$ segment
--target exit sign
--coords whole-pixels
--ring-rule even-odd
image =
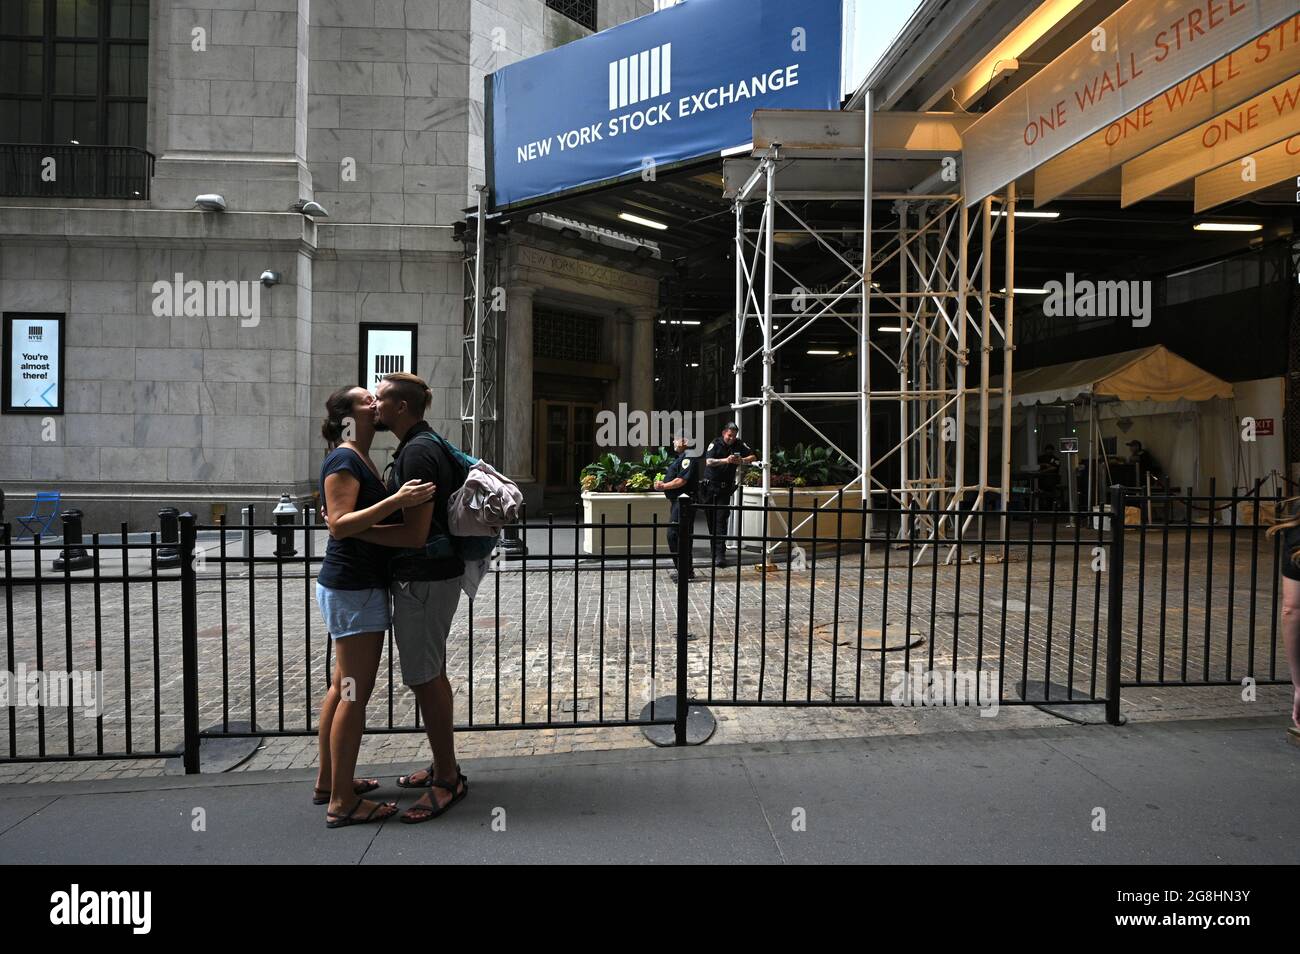
[[[1260,418],[1256,420],[1256,436],[1274,436],[1274,418]]]

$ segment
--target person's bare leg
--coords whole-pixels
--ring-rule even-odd
[[[411,687],[416,696],[427,727],[437,779],[451,784],[456,783],[459,777],[459,766],[455,756],[453,724],[453,702],[451,686],[444,672],[433,680],[419,686]],[[434,805],[440,808],[448,803],[453,796],[452,792],[439,787],[432,787],[429,793],[422,795],[412,808],[432,809]]]
[[[329,812],[346,813],[356,801],[354,773],[364,726],[365,709],[371,694],[383,646],[384,633],[374,632],[349,636],[335,641],[339,690],[339,696],[330,731],[331,778]],[[369,811],[370,805],[362,804],[361,812]]]
[[[435,750],[435,733],[431,728],[427,714],[428,710],[424,701],[421,697],[421,690],[431,690],[433,683],[431,682],[419,687],[409,687],[416,696],[420,711],[421,717],[425,724],[431,752]],[[422,768],[403,778],[411,785],[417,786],[425,784],[430,773],[428,768]]]
[[[314,786],[317,792],[330,791],[332,771],[330,753],[330,732],[339,699],[339,668],[336,660],[329,688],[321,703],[318,731],[318,775]]]
[[[1293,723],[1300,728],[1300,581],[1284,577],[1282,581],[1282,626],[1285,648],[1290,668],[1293,687],[1292,714]]]

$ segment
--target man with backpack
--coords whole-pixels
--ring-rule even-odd
[[[411,373],[392,373],[380,379],[375,404],[376,430],[391,430],[400,441],[385,479],[390,493],[415,477],[436,485],[432,501],[403,511],[401,526],[377,526],[359,535],[363,540],[401,549],[389,562],[393,604],[392,621],[403,681],[416,694],[434,757],[428,769],[398,779],[398,786],[431,790],[400,816],[403,822],[418,823],[437,817],[467,795],[467,779],[460,772],[454,749],[452,689],[446,675],[446,641],[458,607],[466,566],[462,551],[448,529],[448,499],[465,482],[465,456],[434,431],[423,418],[433,396],[424,381]]]

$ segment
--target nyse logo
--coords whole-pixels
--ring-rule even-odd
[[[671,93],[671,42],[613,61],[609,65],[609,109],[612,111]]]
[[[43,340],[43,326],[32,325],[28,327],[28,339],[34,341],[39,341]]]

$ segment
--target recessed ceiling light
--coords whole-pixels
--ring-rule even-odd
[[[901,333],[903,328],[895,326],[883,326],[876,329],[877,331],[891,333]]]
[[[816,356],[838,356],[839,352],[835,350],[811,349],[806,352],[807,355]]]
[[[657,230],[667,230],[668,226],[663,223],[648,219],[626,212],[620,212],[618,216],[622,220]]]
[[[1029,218],[1052,219],[1059,218],[1060,213],[1055,211],[1025,211],[1017,210],[1014,214],[1014,218]],[[1006,217],[1007,214],[1005,210],[998,210],[993,212],[993,216]]]
[[[1254,232],[1262,230],[1262,225],[1258,223],[1234,222],[1199,222],[1194,225],[1194,230],[1199,231],[1224,232]]]
[[[1039,295],[1045,295],[1049,294],[1049,290],[1045,288],[1023,287],[1014,287],[1014,294]],[[1007,294],[1007,287],[1000,288],[1000,294]]]

